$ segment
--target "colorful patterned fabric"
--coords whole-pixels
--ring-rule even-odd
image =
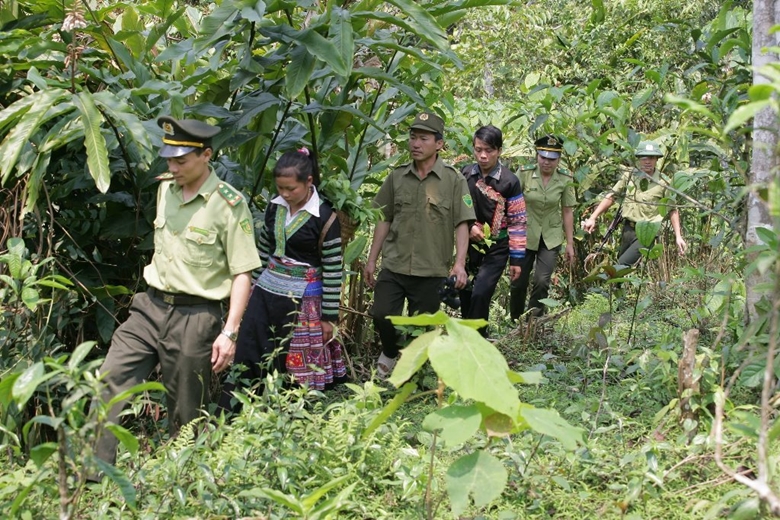
[[[268,266],[255,281],[255,285],[273,294],[299,299],[307,295],[314,295],[312,291],[318,291],[318,296],[322,297],[322,269],[300,265],[288,264],[276,257],[270,257]]]
[[[321,297],[315,295],[303,297],[299,314],[295,325],[286,360],[286,367],[296,383],[303,385],[307,384],[310,389],[324,390],[326,386],[346,376],[346,367],[343,360],[343,348],[340,342],[334,338],[323,346],[322,330],[320,315]],[[321,294],[322,285],[320,281],[319,286]]]
[[[507,218],[508,222],[510,258],[510,265],[520,265],[514,262],[521,262],[525,256],[526,246],[526,210],[525,201],[522,194],[515,197],[507,199]]]

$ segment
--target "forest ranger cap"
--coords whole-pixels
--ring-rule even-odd
[[[635,151],[635,156],[638,157],[648,156],[663,157],[660,147],[657,142],[653,141],[641,141]]]
[[[221,128],[193,119],[186,119],[178,120],[169,116],[162,116],[157,119],[157,124],[164,130],[163,145],[159,153],[159,157],[170,158],[180,157],[198,149],[203,149],[211,147],[211,138],[220,132]]]
[[[550,135],[546,135],[538,139],[534,142],[538,154],[543,157],[549,159],[557,159],[561,156],[563,139],[559,137]]]
[[[430,112],[423,112],[418,114],[409,129],[417,129],[439,134],[444,135],[444,120],[437,115]]]

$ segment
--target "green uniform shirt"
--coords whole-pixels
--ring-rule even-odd
[[[576,200],[572,177],[567,173],[559,168],[553,174],[545,187],[541,173],[538,166],[531,166],[521,169],[518,173],[526,205],[527,221],[527,250],[538,251],[542,236],[547,249],[552,249],[562,244],[565,239],[562,216],[562,208],[576,206]]]
[[[666,195],[666,187],[669,183],[668,178],[656,170],[652,177],[655,182],[647,180],[646,189],[642,190],[642,181],[645,175],[641,170],[634,168],[624,173],[608,194],[613,197],[623,197],[622,216],[626,219],[633,222],[647,221],[652,222],[661,222],[663,218],[659,211],[660,202]]]
[[[158,189],[154,237],[155,251],[151,263],[144,269],[144,277],[148,285],[162,291],[188,294],[214,300],[226,299],[230,295],[233,276],[256,269],[261,265],[256,247],[251,215],[247,204],[238,192],[228,184],[220,180],[212,170],[196,196],[187,202],[183,201],[182,188],[173,182],[163,181]]]
[[[443,277],[448,275],[454,248],[454,229],[459,223],[476,220],[466,178],[438,157],[430,173],[421,181],[412,162],[395,169],[385,180],[373,202],[374,206],[383,211],[385,221],[390,222],[390,229],[383,246],[383,267],[398,274],[426,277]]]

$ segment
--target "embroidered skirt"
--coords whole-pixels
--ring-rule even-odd
[[[259,289],[278,296],[284,296],[296,302],[297,311],[292,318],[292,336],[289,342],[284,366],[295,382],[302,385],[307,384],[310,388],[321,390],[346,378],[346,368],[343,358],[343,345],[334,337],[327,344],[323,344],[321,317],[321,308],[323,289],[321,268],[287,264],[279,259],[271,257],[268,265],[256,282],[255,290]],[[289,326],[289,319],[277,317],[278,323],[268,323],[274,330],[281,330]]]

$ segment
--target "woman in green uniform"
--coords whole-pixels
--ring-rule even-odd
[[[515,321],[525,312],[525,303],[531,271],[534,273],[529,306],[535,316],[541,315],[545,307],[539,301],[547,298],[552,274],[555,270],[559,253],[565,239],[566,245],[565,252],[567,261],[573,262],[575,257],[573,245],[573,207],[576,203],[572,177],[558,168],[562,149],[562,138],[548,135],[536,140],[537,164],[522,168],[518,173],[526,204],[527,218],[527,245],[525,258],[520,277],[511,284],[510,303],[510,316]]]

